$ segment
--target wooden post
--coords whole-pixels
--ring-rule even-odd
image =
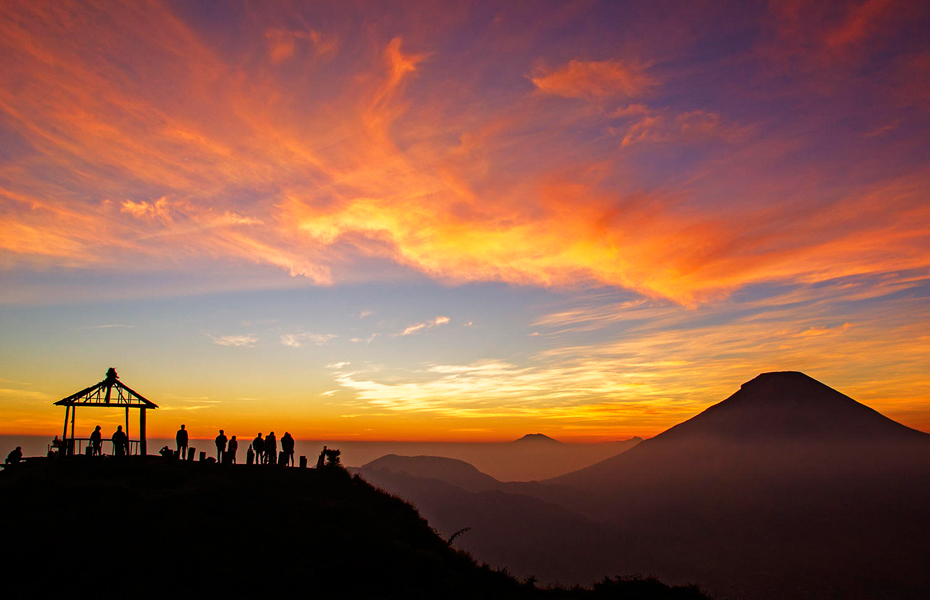
[[[147,454],[146,431],[146,410],[144,407],[140,409],[140,453],[143,457]]]
[[[67,449],[66,454],[70,456],[74,454],[74,445],[75,427],[76,405],[71,408],[71,431],[70,442],[67,443]]]
[[[306,469],[308,464],[307,457],[305,456],[300,456],[299,459],[299,467],[302,469]]]
[[[68,432],[68,423],[70,415],[70,405],[66,405],[66,415],[65,415],[62,439],[63,443],[68,436],[67,434]]]

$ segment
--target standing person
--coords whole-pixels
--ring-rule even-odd
[[[267,464],[275,465],[277,461],[277,441],[274,432],[272,431],[265,437],[265,455]]]
[[[252,446],[254,450],[256,458],[256,464],[262,464],[264,459],[264,453],[265,441],[262,437],[262,433],[258,433],[258,435],[253,439]]]
[[[327,448],[328,447],[324,446],[319,456],[317,463],[317,469],[321,469],[324,467],[325,463],[325,455]]]
[[[215,443],[217,450],[217,462],[222,464],[223,460],[223,455],[226,449],[227,442],[227,438],[224,433],[224,430],[220,430],[218,435],[215,439]]]
[[[247,465],[251,465],[254,463],[255,457],[255,453],[253,449],[253,444],[250,444],[247,450],[247,456],[246,454],[247,461]]]
[[[100,456],[102,452],[102,439],[101,426],[97,425],[93,431],[90,436],[90,443],[92,450],[92,456]]]
[[[284,466],[294,466],[294,457],[295,443],[294,438],[286,431],[281,440],[281,447],[284,454]]]
[[[228,446],[226,452],[227,458],[226,462],[230,464],[236,464],[236,458],[238,446],[238,442],[236,436],[232,435],[228,443]]]
[[[113,444],[115,456],[120,457],[126,456],[128,452],[128,438],[123,430],[121,425],[119,425],[116,431],[111,438]]]
[[[182,460],[186,459],[188,451],[188,432],[187,432],[184,424],[181,424],[180,428],[176,434],[176,440],[178,456]]]

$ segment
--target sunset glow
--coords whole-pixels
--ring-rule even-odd
[[[928,8],[905,0],[654,3],[621,2],[385,3],[42,2],[4,2],[0,25],[0,434],[55,434],[63,417],[52,402],[100,380],[108,367],[161,407],[150,416],[150,436],[170,437],[183,421],[196,437],[227,431],[289,430],[301,438],[497,441],[539,430],[565,441],[598,441],[653,435],[731,394],[761,371],[800,370],[907,425],[930,432],[930,48]]]

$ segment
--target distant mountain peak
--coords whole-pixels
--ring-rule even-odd
[[[561,442],[552,438],[541,433],[534,433],[530,434],[527,434],[511,443],[526,443],[530,442],[535,443],[551,443],[560,444]]]

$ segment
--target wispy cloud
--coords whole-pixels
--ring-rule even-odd
[[[134,325],[118,324],[105,324],[103,325],[91,326],[79,328],[82,330],[105,329],[112,328],[134,328]]]
[[[443,325],[447,324],[451,321],[448,317],[442,316],[438,316],[433,319],[426,322],[414,324],[407,327],[398,335],[405,336],[410,335],[437,327]]]
[[[0,388],[0,397],[4,397],[12,399],[41,400],[49,400],[53,397],[46,393],[34,390],[27,390],[7,388]]]
[[[656,85],[656,80],[648,74],[645,66],[634,62],[626,62],[618,60],[594,61],[573,60],[556,69],[539,68],[539,73],[530,78],[532,82],[542,93],[574,98],[583,98],[613,96],[633,97],[641,95]]]
[[[281,344],[292,347],[300,347],[306,344],[317,345],[323,345],[338,336],[331,334],[307,333],[282,334],[280,337]]]
[[[256,345],[258,341],[257,337],[253,335],[216,335],[208,335],[215,345],[231,347],[251,347]]]
[[[751,297],[693,309],[671,303],[642,300],[611,302],[609,296],[577,300],[580,306],[543,315],[533,325],[544,330],[539,342],[544,349],[520,360],[485,360],[464,364],[428,364],[404,371],[334,365],[336,379],[361,405],[394,413],[421,413],[452,418],[485,419],[553,420],[565,429],[651,435],[734,393],[740,384],[761,372],[799,369],[883,412],[921,427],[922,422],[908,421],[930,392],[924,373],[930,361],[930,339],[922,327],[930,313],[918,290],[927,285],[926,277],[914,277],[908,287],[901,287],[901,274],[882,283],[861,278],[845,278],[828,285],[797,286],[757,299]],[[591,331],[598,331],[597,341],[591,341]]]
[[[610,423],[617,426],[624,420],[637,420],[645,430],[655,420],[665,421],[696,411],[700,402],[687,398],[674,398],[674,391],[662,389],[645,377],[616,371],[616,364],[595,364],[590,361],[577,361],[560,365],[519,366],[501,361],[481,361],[463,365],[431,365],[408,381],[380,381],[363,372],[338,373],[336,379],[343,387],[353,391],[357,399],[371,406],[389,411],[430,413],[450,417],[477,419],[498,418],[529,418],[554,419],[567,422],[597,422],[604,426]]]

